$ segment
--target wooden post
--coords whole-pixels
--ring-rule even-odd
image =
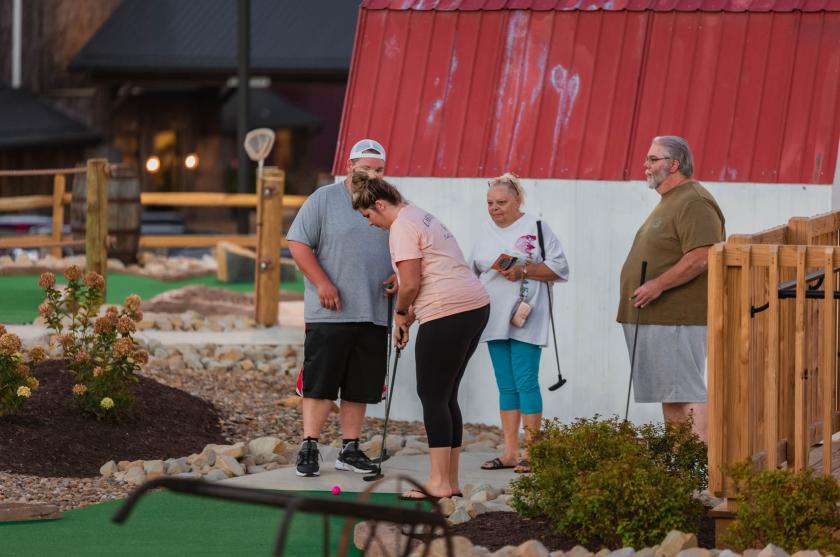
[[[779,394],[779,303],[778,295],[779,271],[778,246],[774,245],[770,247],[770,259],[768,269],[768,292],[767,343],[767,368],[765,382],[765,417],[767,457],[767,469],[772,471],[778,467],[778,452],[776,448],[779,440],[779,418],[778,414]]]
[[[725,409],[724,390],[725,379],[724,366],[724,279],[725,269],[723,249],[725,244],[719,243],[710,248],[708,259],[708,384],[709,443],[708,448],[708,470],[709,490],[717,496],[725,496],[725,490],[722,468],[725,462],[724,457],[725,438],[723,413]]]
[[[805,316],[806,302],[805,295],[806,255],[807,245],[798,245],[796,253],[796,287],[795,310],[795,376],[794,415],[794,462],[793,471],[798,472],[804,470],[807,464],[808,431],[806,399],[807,371],[805,367],[806,358],[805,349],[806,332]]]
[[[255,275],[255,312],[254,319],[258,324],[269,326],[277,324],[280,287],[280,255],[283,220],[283,200],[285,181],[285,173],[276,167],[266,167],[263,171],[263,176],[257,181],[257,251]]]
[[[823,345],[822,350],[822,376],[821,380],[822,394],[823,473],[827,476],[831,476],[832,468],[833,404],[835,389],[836,333],[836,303],[834,299],[835,282],[834,263],[833,263],[835,247],[826,247],[825,251],[824,278],[823,286],[824,294],[822,320]]]
[[[107,259],[106,240],[108,231],[107,206],[107,194],[106,159],[91,159],[87,161],[86,192],[87,199],[85,244],[86,254],[86,271],[96,271],[106,279],[107,265]]]
[[[54,185],[52,215],[52,241],[57,243],[61,242],[63,234],[64,216],[64,195],[66,187],[66,182],[64,174],[58,174],[54,176]],[[59,258],[62,256],[62,246],[58,244],[51,248],[51,252],[54,257]]]
[[[735,341],[736,366],[734,370],[736,381],[735,396],[729,399],[734,403],[733,412],[735,420],[733,435],[736,440],[735,454],[731,454],[728,462],[739,461],[749,458],[752,453],[752,432],[758,418],[753,415],[751,400],[753,395],[751,382],[750,349],[750,333],[753,321],[750,314],[752,275],[753,271],[751,254],[752,250],[752,244],[739,246],[739,253],[741,260],[738,286],[739,294],[736,300],[737,305],[733,304],[731,311],[738,314],[737,320],[738,326]]]

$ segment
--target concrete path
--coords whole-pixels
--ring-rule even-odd
[[[360,492],[370,487],[371,483],[363,481],[363,474],[334,470],[334,463],[338,452],[338,448],[320,447],[323,458],[320,477],[303,478],[296,476],[294,466],[288,466],[271,471],[224,480],[220,483],[242,487],[282,490],[305,490],[328,491],[335,485],[339,485],[343,491]],[[408,485],[397,486],[396,476],[408,476],[421,483],[428,477],[429,465],[429,455],[394,456],[383,464],[383,473],[386,479],[374,490],[378,492],[391,493],[408,489]],[[464,452],[461,459],[461,488],[468,484],[477,485],[484,482],[498,488],[506,488],[511,480],[518,476],[510,469],[488,471],[479,469],[482,463],[499,455],[495,453]]]
[[[176,345],[181,344],[192,345],[207,344],[230,345],[273,345],[302,343],[304,339],[304,331],[302,327],[288,326],[277,326],[273,327],[245,330],[219,332],[203,331],[174,331],[146,330],[135,333],[134,337],[139,341],[157,340],[164,345]],[[18,335],[25,345],[46,343],[48,336],[46,327],[35,325],[5,325],[8,331]]]

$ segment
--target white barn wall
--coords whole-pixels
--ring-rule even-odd
[[[550,392],[546,388],[557,379],[552,346],[543,351],[540,375],[546,417],[558,417],[564,421],[595,415],[623,414],[629,374],[629,359],[621,330],[615,319],[620,269],[637,229],[659,198],[640,181],[626,182],[550,180],[524,180],[527,213],[541,214],[563,243],[571,268],[570,282],[555,287],[555,316],[561,365],[568,382],[560,391]],[[831,186],[717,183],[705,183],[724,211],[728,234],[754,232],[785,223],[791,216],[807,216],[825,212],[831,207]],[[445,178],[390,178],[409,200],[434,214],[452,230],[467,258],[487,217],[485,206],[486,180]],[[465,421],[499,424],[497,391],[486,346],[482,343],[470,363],[459,395]],[[413,348],[414,326],[411,342],[401,357],[391,414],[394,419],[421,420],[422,413],[415,387]],[[659,405],[631,403],[630,418],[637,422],[662,420]],[[382,416],[385,405],[370,406],[369,415]]]

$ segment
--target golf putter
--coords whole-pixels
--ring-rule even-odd
[[[552,287],[550,284],[546,283],[548,298],[550,320],[554,345],[555,358],[558,372],[558,381],[549,387],[549,391],[555,391],[562,387],[567,381],[562,375],[559,358],[559,354],[557,344],[556,331],[553,316]],[[545,250],[542,232],[542,225],[541,220],[537,220],[538,242],[540,249],[542,259],[545,260]]]
[[[383,477],[382,470],[382,463],[387,460],[386,441],[387,432],[390,410],[394,392],[394,387],[397,369],[398,364],[401,352],[401,348],[397,348],[396,351],[393,367],[391,374],[391,379],[386,404],[383,428],[382,440],[380,454],[376,472],[362,477],[364,481],[369,482],[377,480]]]
[[[390,398],[390,393],[388,390],[388,375],[390,367],[393,330],[393,314],[394,294],[388,297],[388,312],[386,332],[386,356],[385,367],[386,375],[383,389],[385,393],[386,407]],[[379,464],[388,458],[387,452],[381,451],[379,456],[371,460],[375,463]],[[393,283],[388,283],[384,286],[389,290],[394,287]]]
[[[641,307],[637,307],[635,325],[633,344],[631,354],[631,362],[630,375],[626,402],[624,422],[628,420],[630,395],[631,391],[635,362],[636,347],[637,345],[638,329]],[[640,286],[645,283],[647,261],[642,261],[641,266]]]

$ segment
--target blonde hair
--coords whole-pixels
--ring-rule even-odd
[[[373,208],[376,201],[381,200],[387,201],[393,205],[398,205],[404,201],[399,191],[394,186],[383,179],[378,177],[370,177],[366,172],[357,172],[352,173],[351,180],[351,192],[352,206],[354,210],[360,210]]]
[[[502,185],[506,186],[511,192],[520,202],[524,202],[525,194],[518,176],[512,172],[507,172],[502,175],[491,179],[487,182],[489,187],[502,186]]]

